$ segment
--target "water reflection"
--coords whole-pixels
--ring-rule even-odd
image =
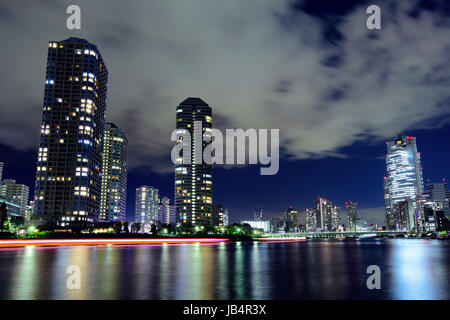
[[[392,248],[390,258],[390,262],[393,267],[392,272],[393,299],[441,299],[448,294],[448,282],[445,281],[448,273],[448,257],[446,266],[440,262],[449,255],[448,247],[438,246],[433,246],[436,242],[427,241],[419,244],[412,240],[403,240],[399,242],[391,242]]]
[[[103,246],[43,247],[0,249],[0,299],[7,299],[448,299],[450,290],[450,244],[444,241],[416,240],[372,240],[361,241],[319,241],[271,243],[183,244]],[[372,264],[380,265],[382,285],[382,290],[368,290],[366,286],[366,267]],[[81,290],[68,290],[66,284],[68,275],[66,271],[69,264],[81,267]]]

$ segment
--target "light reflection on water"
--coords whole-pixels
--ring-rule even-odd
[[[314,240],[302,242],[263,243],[177,244],[150,245],[45,247],[33,247],[0,249],[0,299],[7,299],[450,299],[450,242],[435,240],[396,239],[392,240],[371,239],[362,241],[326,241]],[[382,290],[370,290],[366,289],[366,268],[373,264],[380,266]],[[81,290],[67,290],[66,283],[68,275],[66,271],[69,265],[79,265],[82,275]]]

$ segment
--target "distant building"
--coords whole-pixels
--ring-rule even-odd
[[[159,192],[156,188],[149,186],[142,186],[136,189],[136,195],[135,218],[135,222],[139,223],[154,224],[158,224],[158,212],[159,196]]]
[[[21,207],[18,203],[6,200],[4,197],[0,196],[0,204],[5,203],[6,203],[8,217],[10,218],[13,216],[21,216]]]
[[[428,196],[428,200],[439,204],[442,208],[447,219],[450,219],[450,203],[449,205],[450,197],[450,193],[448,189],[448,185],[445,181],[438,183],[427,183],[424,193]]]
[[[175,159],[175,206],[177,222],[185,224],[189,223],[193,225],[207,225],[212,223],[212,165],[205,164],[203,160],[197,162],[196,160],[202,154],[196,156],[195,151],[198,149],[202,153],[208,141],[212,140],[212,111],[208,104],[199,98],[194,98],[190,97],[180,103],[176,110],[176,127],[177,139],[176,144],[183,143],[187,143],[182,139],[184,133],[188,132],[190,136],[191,163],[183,163],[182,157]],[[194,137],[194,130],[200,121],[202,128],[201,137]]]
[[[2,162],[0,162],[0,183],[2,181],[2,177],[3,173],[4,163]]]
[[[315,208],[307,208],[306,211],[306,232],[315,232],[317,231],[316,216],[316,212]]]
[[[112,123],[106,123],[105,127],[103,153],[102,178],[101,198],[100,207],[100,219],[104,221],[126,221],[126,201],[127,179],[127,139],[122,130]]]
[[[29,202],[26,208],[25,219],[25,223],[27,224],[31,221],[34,209],[34,201],[29,201]]]
[[[256,221],[252,220],[254,221],[241,221],[240,224],[249,224],[252,228],[257,229],[263,230],[266,233],[270,232],[270,221]]]
[[[423,207],[423,211],[425,231],[430,232],[436,232],[437,230],[436,216],[435,215],[436,208],[432,206],[427,205]]]
[[[415,228],[416,231],[416,224],[414,215],[415,209],[412,199],[408,199],[403,201],[395,202],[392,207],[395,224],[395,230],[400,231],[406,231],[408,232]]]
[[[284,216],[285,228],[285,232],[297,232],[298,230],[298,211],[296,210],[291,206],[285,211]]]
[[[354,232],[356,231],[357,211],[357,202],[348,201],[346,202],[347,220],[347,226],[346,230],[349,231]]]
[[[339,229],[341,225],[341,220],[340,207],[335,205],[331,207],[331,230],[335,231]]]
[[[445,216],[445,212],[443,207],[441,203],[438,203],[430,201],[425,201],[422,206],[423,210],[424,224],[424,232],[433,232],[449,230],[450,226],[449,223],[449,219]]]
[[[49,41],[46,68],[45,88],[37,165],[34,205],[34,218],[38,224],[50,223],[62,226],[68,226],[79,224],[91,224],[99,219],[101,184],[102,152],[105,117],[108,70],[96,45],[80,38],[70,38],[63,41]]]
[[[11,179],[4,179],[0,184],[0,196],[8,202],[12,202],[18,204],[20,207],[20,216],[26,217],[28,201],[29,201],[29,187],[25,185],[21,184],[17,184],[15,180]]]
[[[262,221],[263,219],[263,209],[259,209],[254,211],[254,220],[257,221]]]
[[[316,228],[321,231],[331,231],[332,229],[332,221],[331,216],[332,202],[327,200],[326,198],[321,197],[317,197],[315,201],[316,221]]]
[[[174,205],[170,203],[170,199],[167,197],[163,197],[160,201],[158,207],[158,220],[159,224],[173,224],[176,222],[175,215]]]
[[[212,213],[212,224],[215,226],[224,226],[224,218],[223,220],[224,214],[224,209],[222,205],[218,204],[214,203],[216,204],[213,204]]]
[[[387,227],[390,230],[398,230],[397,228],[404,225],[404,221],[396,221],[396,217],[403,217],[394,211],[394,205],[399,202],[406,201],[411,198],[414,211],[420,211],[418,196],[422,194],[424,189],[420,153],[417,151],[416,138],[399,134],[395,140],[386,142],[387,146],[386,163],[387,171],[387,175],[384,182],[385,194],[386,217]],[[419,220],[418,227],[422,226]]]
[[[435,213],[435,219],[436,227],[437,231],[446,231],[450,229],[450,225],[449,220],[445,215],[444,210],[436,210]]]
[[[223,224],[224,226],[228,226],[229,224],[229,213],[228,208],[224,208],[223,217]]]
[[[282,219],[276,218],[271,218],[270,221],[270,232],[273,233],[280,233],[285,232],[284,227],[284,223]]]

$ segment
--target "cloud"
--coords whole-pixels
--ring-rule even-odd
[[[20,1],[1,5],[0,14],[9,18],[0,20],[2,41],[0,115],[0,142],[21,150],[37,146],[43,96],[47,42],[77,35],[97,44],[109,68],[107,120],[114,122],[125,130],[129,141],[130,166],[144,168],[158,172],[170,172],[171,132],[175,125],[175,106],[188,96],[199,96],[212,106],[213,114],[220,124],[235,128],[279,128],[281,143],[285,155],[292,159],[331,157],[346,157],[339,149],[367,139],[382,141],[402,129],[416,129],[442,125],[449,114],[450,46],[448,17],[417,9],[412,4],[388,2],[382,6],[382,30],[367,30],[365,22],[367,16],[364,6],[357,6],[337,20],[333,28],[325,27],[321,19],[300,10],[292,11],[291,1],[258,0],[213,2],[205,0],[179,2],[161,1],[78,1],[82,11],[82,31],[65,30],[65,8],[71,3],[67,1]]]

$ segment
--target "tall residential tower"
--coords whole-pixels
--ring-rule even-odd
[[[210,107],[201,98],[186,98],[176,109],[176,121],[177,143],[189,143],[191,155],[191,163],[184,163],[182,158],[175,159],[175,210],[178,223],[189,223],[195,225],[212,224],[212,166],[203,162],[202,154],[205,147],[211,140],[212,124],[212,112]],[[179,137],[188,131],[191,138],[188,142],[184,141]],[[197,157],[201,157],[200,161],[195,161]],[[194,129],[198,133],[198,137],[194,133]]]
[[[106,123],[105,127],[103,153],[102,176],[101,201],[100,206],[100,219],[104,221],[126,221],[126,200],[127,178],[127,139],[122,130],[112,123]]]
[[[80,38],[71,38],[58,42],[53,41],[48,43],[48,50],[40,141],[39,145],[34,202],[34,219],[37,224],[50,223],[62,226],[91,223],[98,219],[100,204],[102,156],[108,70],[96,45]]]

